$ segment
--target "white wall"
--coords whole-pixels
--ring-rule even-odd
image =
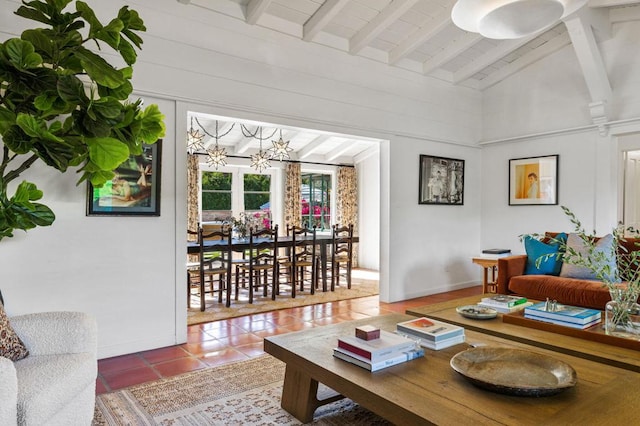
[[[610,121],[601,130],[591,123],[588,104],[592,101],[571,45],[547,58],[532,65],[516,75],[485,91],[483,105],[482,180],[482,246],[510,247],[514,252],[524,252],[518,236],[525,233],[572,230],[572,226],[558,206],[508,206],[508,160],[516,158],[559,154],[559,204],[569,207],[578,217],[587,231],[595,231],[599,234],[610,232],[620,218],[621,207],[620,196],[622,156],[620,151],[637,147],[637,136],[629,136],[640,131],[640,58],[632,53],[640,49],[640,22],[628,22],[612,26],[614,37],[599,44],[614,93]]]
[[[99,354],[100,358],[183,342],[186,338],[186,310],[184,261],[186,218],[186,155],[183,145],[188,110],[388,140],[397,175],[380,182],[381,222],[390,217],[384,212],[391,205],[403,211],[390,222],[383,222],[380,238],[380,263],[394,266],[383,274],[383,299],[425,294],[471,281],[478,275],[467,267],[444,273],[436,272],[431,283],[415,271],[436,271],[441,264],[450,269],[477,247],[479,198],[466,191],[465,207],[419,208],[416,201],[418,156],[421,152],[468,159],[468,186],[476,195],[479,191],[479,155],[476,149],[464,147],[473,143],[480,130],[480,93],[389,67],[235,21],[172,0],[90,1],[100,19],[110,19],[124,3],[139,11],[147,26],[143,49],[134,68],[134,88],[147,104],[157,102],[166,117],[167,135],[164,139],[161,204],[162,214],[159,218],[85,217],[85,188],[73,186],[76,178],[72,172],[64,175],[37,164],[24,178],[33,178],[45,192],[45,201],[58,216],[52,227],[34,230],[0,242],[0,283],[11,314],[49,310],[83,310],[97,316],[99,329]],[[0,37],[7,38],[19,33],[24,25],[5,11],[16,9],[20,4],[13,0],[0,0]],[[412,235],[389,256],[390,241],[385,232]],[[370,163],[359,166],[365,176],[375,179]],[[379,168],[388,170],[389,155],[384,155]],[[456,257],[454,264],[444,258],[444,252]],[[451,223],[451,217],[465,223],[461,226]],[[424,227],[425,213],[432,216]]]

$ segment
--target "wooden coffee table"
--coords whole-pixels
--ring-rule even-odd
[[[484,296],[478,295],[425,306],[407,309],[406,313],[413,316],[425,316],[462,326],[467,330],[473,330],[515,341],[599,362],[633,371],[640,372],[640,352],[633,349],[615,346],[581,338],[560,334],[553,331],[559,327],[551,325],[537,329],[525,327],[512,323],[505,323],[502,319],[502,314],[498,314],[498,318],[487,320],[481,320],[465,318],[456,312],[456,307],[476,304]],[[568,333],[578,335],[577,331],[570,329],[576,333]]]
[[[521,425],[558,424],[592,424],[598,420],[623,424],[637,421],[636,408],[640,401],[640,374],[590,360],[471,330],[466,331],[467,341],[528,350],[552,356],[570,364],[577,371],[578,385],[553,397],[531,398],[498,394],[475,387],[451,368],[449,364],[451,356],[470,347],[467,343],[436,351],[426,350],[426,356],[373,373],[332,356],[338,336],[352,334],[357,325],[372,324],[389,331],[394,331],[397,323],[412,318],[406,315],[393,314],[320,327],[266,338],[264,342],[265,351],[286,363],[286,369],[281,406],[303,423],[312,421],[315,408],[345,396],[397,425],[444,424],[515,424]],[[320,402],[316,396],[319,382],[327,385],[341,395]]]

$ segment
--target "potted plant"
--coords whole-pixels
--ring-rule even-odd
[[[86,2],[75,1],[75,11],[65,11],[71,0],[34,0],[23,3],[14,14],[39,23],[45,27],[24,30],[19,38],[11,38],[0,44],[0,137],[3,146],[0,167],[0,239],[12,236],[15,229],[25,230],[52,224],[56,217],[49,207],[37,202],[44,195],[33,182],[21,181],[11,195],[9,185],[33,164],[40,161],[62,172],[75,167],[81,175],[77,184],[87,180],[98,188],[114,177],[114,170],[132,155],[141,155],[143,144],[154,144],[165,132],[163,116],[155,104],[142,109],[142,100],[127,101],[133,90],[131,82],[134,64],[137,58],[136,50],[141,48],[142,40],[138,33],[147,30],[137,12],[125,6],[120,9],[117,16],[105,24],[101,23]],[[120,56],[127,66],[116,68],[90,47],[101,50],[108,48]]]
[[[579,238],[581,247],[576,247],[567,243],[566,239],[552,239],[554,243],[559,245],[559,253],[543,255],[536,261],[537,265],[551,257],[562,258],[562,262],[586,268],[607,287],[611,296],[611,301],[606,304],[604,328],[607,334],[640,339],[640,306],[637,302],[640,294],[640,243],[632,243],[639,249],[629,249],[629,239],[639,237],[639,231],[633,228],[625,228],[620,224],[612,230],[613,243],[610,247],[598,245],[598,239],[594,233],[587,233],[579,220],[569,208],[561,206],[562,210],[574,226],[574,232]]]

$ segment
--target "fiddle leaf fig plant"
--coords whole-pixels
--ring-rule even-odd
[[[14,194],[9,194],[9,185],[38,160],[64,173],[72,166],[81,174],[78,184],[88,179],[97,188],[114,177],[114,170],[130,156],[142,154],[143,144],[153,144],[165,133],[164,118],[156,104],[143,108],[142,100],[128,101],[132,91],[133,65],[143,41],[138,34],[147,30],[137,12],[125,6],[106,24],[101,23],[87,3],[76,0],[74,11],[70,5],[72,0],[34,0],[23,2],[14,14],[45,26],[23,31],[20,38],[11,38],[0,44],[0,139],[2,143],[2,160],[0,164],[0,239],[12,236],[15,229],[25,230],[52,224],[56,217],[49,207],[37,202],[44,195],[34,183],[24,181],[16,185]],[[112,65],[100,55],[104,47],[122,58],[122,68]]]

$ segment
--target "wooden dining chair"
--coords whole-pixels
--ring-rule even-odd
[[[272,229],[267,228],[259,230],[251,229],[249,239],[249,263],[239,265],[240,268],[248,272],[249,286],[249,303],[253,303],[255,290],[262,288],[262,293],[264,297],[268,297],[268,288],[270,282],[272,300],[275,300],[278,289],[279,272],[278,253],[278,225],[275,225]]]
[[[287,278],[286,282],[291,285],[291,294],[292,298],[296,298],[296,289],[299,284],[299,290],[304,292],[305,282],[309,282],[310,293],[315,295],[315,290],[317,286],[318,266],[318,261],[316,253],[316,228],[311,229],[307,228],[292,226],[287,226],[287,236],[291,238],[291,245],[287,250],[287,255],[285,260],[280,263]]]
[[[335,287],[340,284],[340,278],[344,277],[346,281],[348,290],[351,288],[351,284],[353,249],[353,224],[340,227],[337,225],[332,226],[332,242],[331,265],[332,270],[331,275],[331,291],[335,291]]]
[[[218,293],[218,303],[223,303],[223,294],[225,297],[225,306],[229,307],[231,300],[232,254],[231,235],[231,231],[223,228],[218,231],[209,232],[205,234],[202,227],[199,227],[197,233],[198,249],[198,259],[197,263],[191,262],[187,263],[188,285],[188,307],[190,307],[190,299],[193,294],[197,294],[200,299],[200,311],[205,311],[205,295]],[[208,240],[221,240],[223,243],[218,246],[215,250],[208,250],[204,242]],[[206,284],[208,280],[210,290],[206,290]],[[194,234],[194,231],[188,231],[189,234]],[[215,288],[216,281],[218,285],[217,291]],[[194,287],[198,292],[193,293]]]

